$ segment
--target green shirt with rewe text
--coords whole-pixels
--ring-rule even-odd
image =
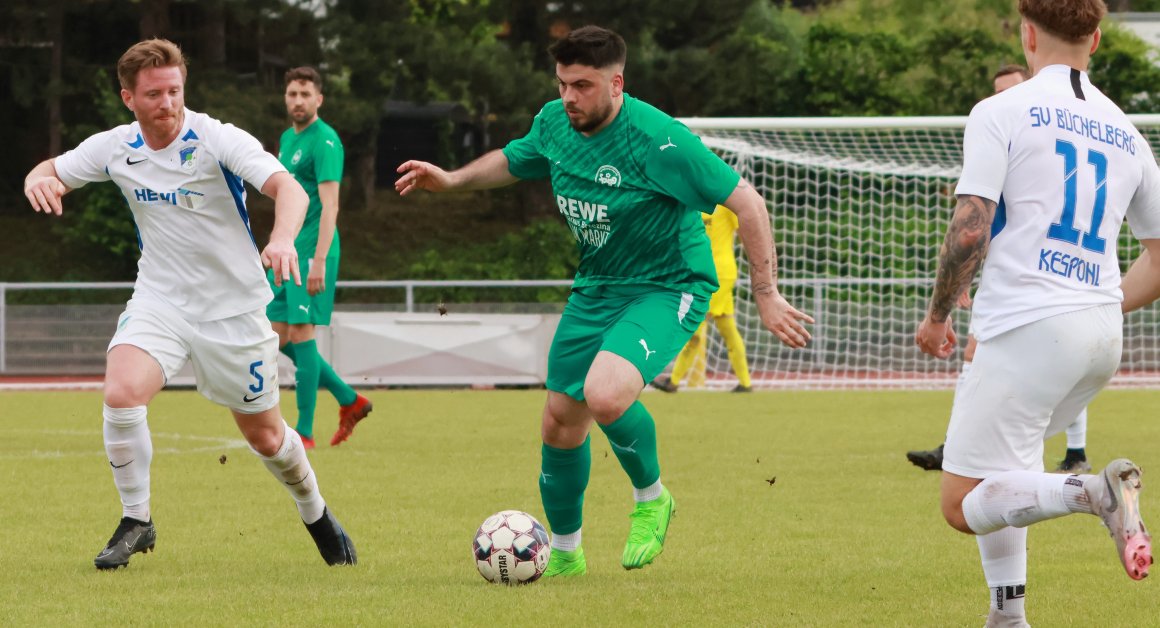
[[[528,134],[503,148],[512,175],[521,179],[550,178],[558,211],[565,218],[580,250],[580,262],[574,282],[574,287],[655,285],[678,291],[712,294],[718,286],[711,250],[700,214],[710,213],[734,191],[741,177],[703,144],[686,126],[647,103],[625,94],[623,105],[613,122],[590,138],[572,128],[560,99],[547,103],[537,115]]]

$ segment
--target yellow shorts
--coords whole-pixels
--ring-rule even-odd
[[[710,300],[709,310],[708,314],[710,317],[733,316],[735,311],[734,306],[734,287],[736,282],[736,278],[719,278],[720,289],[713,294]]]

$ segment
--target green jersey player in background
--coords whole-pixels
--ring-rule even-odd
[[[315,325],[329,325],[333,309],[340,256],[340,243],[336,225],[344,157],[343,146],[335,130],[317,116],[323,100],[321,75],[313,67],[297,67],[285,74],[285,102],[292,124],[280,137],[278,158],[309,195],[309,204],[304,224],[295,241],[295,247],[307,277],[303,286],[285,282],[273,287],[274,297],[267,310],[282,351],[296,366],[296,402],[298,413],[296,428],[308,450],[314,447],[313,424],[319,386],[327,388],[340,404],[339,427],[329,444],[338,445],[350,436],[356,424],[373,409],[370,401],[357,393],[339,377],[318,352],[315,337]]]
[[[593,420],[600,426],[632,483],[636,504],[621,564],[627,569],[643,568],[661,553],[675,502],[661,481],[654,420],[637,398],[646,383],[658,376],[699,326],[718,285],[709,244],[700,215],[723,203],[738,215],[743,243],[752,265],[752,286],[763,324],[789,347],[804,347],[811,336],[801,323],[814,321],[788,304],[777,289],[777,259],[764,199],[682,124],[655,108],[624,93],[625,42],[614,31],[588,25],[573,31],[551,46],[561,98],[542,107],[527,135],[451,173],[425,162],[409,161],[400,166],[396,189],[404,196],[419,188],[434,192],[494,188],[525,179],[551,179],[557,207],[579,244],[580,262],[571,294],[550,348],[547,381],[548,397],[542,416],[542,465],[539,483],[544,509],[554,536],[546,576],[581,575],[587,571],[581,543],[582,507],[591,466],[589,433]]]

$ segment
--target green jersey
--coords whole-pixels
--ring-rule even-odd
[[[320,182],[341,181],[344,161],[344,149],[336,132],[319,117],[312,123],[298,134],[293,127],[288,128],[280,137],[278,159],[304,188],[309,198],[309,205],[303,226],[296,239],[295,244],[300,259],[314,258],[318,241],[322,206],[318,191]],[[328,257],[339,253],[339,236],[336,228]]]
[[[652,285],[685,292],[714,293],[718,287],[710,245],[699,213],[710,213],[734,191],[741,177],[711,151],[686,126],[652,106],[625,94],[622,108],[612,123],[590,138],[572,128],[561,100],[549,102],[537,115],[528,134],[503,148],[512,175],[521,179],[551,178],[556,202],[578,244],[581,259],[574,283],[575,287],[619,285]]]

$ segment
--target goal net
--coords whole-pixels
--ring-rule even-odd
[[[779,287],[791,304],[814,317],[811,341],[806,349],[790,350],[762,327],[748,286],[748,262],[739,241],[735,243],[739,268],[736,296],[736,321],[745,341],[754,387],[831,388],[932,388],[952,386],[960,368],[970,312],[957,310],[952,318],[961,348],[949,361],[924,356],[914,345],[914,332],[924,313],[932,289],[938,254],[955,203],[954,190],[960,171],[964,117],[903,118],[690,119],[682,120],[762,193],[769,209],[779,256]],[[1123,361],[1113,385],[1145,386],[1160,385],[1160,352],[1156,347],[1160,321],[1155,305],[1126,317]],[[710,323],[706,371],[708,387],[732,387],[736,382],[723,341]],[[1160,139],[1160,116],[1133,116],[1133,121],[1154,147]],[[1124,270],[1140,250],[1125,224],[1118,242]]]

